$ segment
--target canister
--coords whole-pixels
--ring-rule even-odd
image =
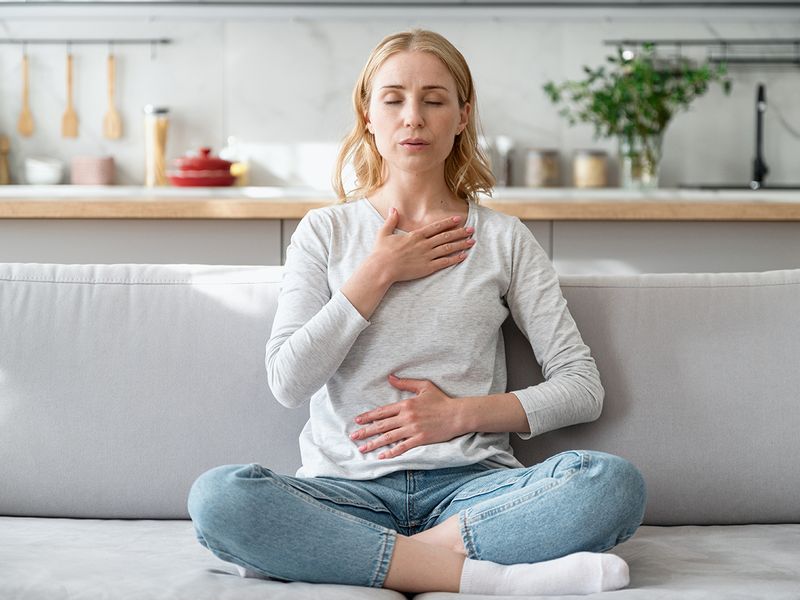
[[[608,185],[607,172],[608,155],[605,151],[592,149],[581,149],[575,151],[573,159],[573,183],[575,187],[580,188],[606,187]]]
[[[546,149],[530,148],[527,150],[526,163],[526,186],[531,187],[556,187],[561,184],[559,151],[554,149]]]

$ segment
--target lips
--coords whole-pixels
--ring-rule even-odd
[[[401,141],[401,145],[408,145],[415,146],[428,145],[428,142],[420,138],[409,138]]]

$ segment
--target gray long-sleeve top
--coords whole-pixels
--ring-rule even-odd
[[[476,243],[465,260],[420,279],[394,283],[367,321],[339,290],[371,252],[383,219],[367,198],[311,210],[301,220],[287,249],[284,275],[265,360],[269,384],[275,398],[286,407],[298,407],[310,400],[310,416],[299,438],[303,466],[295,474],[299,477],[328,476],[359,480],[372,479],[400,469],[431,469],[482,463],[497,468],[523,466],[513,455],[508,432],[471,432],[445,442],[418,446],[390,459],[376,458],[387,446],[363,454],[357,449],[365,440],[351,440],[348,435],[362,427],[353,421],[359,413],[414,396],[391,385],[386,378],[391,372],[400,378],[427,379],[454,398],[505,393],[507,381],[505,353],[501,326],[509,313],[530,343],[546,381],[514,392],[526,412],[531,433],[517,433],[523,439],[565,426],[598,419],[604,395],[595,362],[580,335],[562,295],[553,265],[528,228],[519,219],[471,202],[465,226],[474,226]],[[407,234],[396,228],[394,235]]]

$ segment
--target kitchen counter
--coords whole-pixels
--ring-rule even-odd
[[[38,186],[0,186],[0,219],[238,219],[242,220],[299,219],[310,209],[328,205],[337,201],[331,192],[309,188],[249,187],[215,188],[147,188],[136,186],[74,186],[70,185]],[[526,188],[497,188],[492,197],[481,196],[481,204],[528,221],[800,221],[800,190],[720,190],[660,189],[643,192],[615,188],[593,189],[559,188],[542,189]]]

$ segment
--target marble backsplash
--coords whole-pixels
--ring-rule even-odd
[[[542,91],[543,82],[582,77],[582,65],[599,65],[612,50],[603,40],[626,38],[799,38],[800,11],[737,18],[721,11],[693,18],[679,12],[648,16],[578,18],[569,14],[541,19],[533,11],[526,17],[479,19],[460,17],[457,9],[429,17],[411,8],[389,17],[366,11],[358,19],[339,17],[334,9],[324,17],[302,16],[209,17],[197,10],[163,16],[118,16],[108,7],[95,16],[87,7],[75,18],[64,12],[57,17],[0,14],[0,37],[19,39],[64,38],[170,38],[172,43],[161,46],[114,46],[117,63],[117,107],[122,116],[124,136],[119,141],[102,138],[102,118],[107,109],[106,82],[107,45],[74,45],[74,103],[80,122],[78,139],[61,138],[61,118],[66,106],[65,45],[27,45],[30,67],[30,102],[36,129],[28,139],[16,133],[22,94],[21,45],[0,45],[0,132],[9,136],[11,172],[15,183],[24,183],[22,163],[27,156],[51,156],[67,162],[77,155],[114,156],[119,184],[134,185],[144,182],[143,105],[166,105],[171,111],[167,150],[170,159],[206,145],[218,152],[230,136],[236,136],[250,157],[252,185],[306,185],[328,189],[337,146],[352,124],[350,101],[352,86],[371,49],[388,33],[419,26],[433,29],[447,36],[468,59],[476,82],[479,116],[485,136],[511,135],[516,145],[513,185],[523,185],[525,148],[557,148],[561,153],[565,184],[569,184],[568,164],[575,149],[600,148],[614,156],[617,148],[612,140],[594,140],[589,125],[569,127]],[[665,136],[661,186],[670,188],[684,182],[748,182],[754,151],[755,86],[765,82],[769,107],[765,119],[765,152],[770,182],[800,182],[800,80],[796,67],[747,67],[732,70],[733,92],[726,98],[717,86],[673,120]]]

